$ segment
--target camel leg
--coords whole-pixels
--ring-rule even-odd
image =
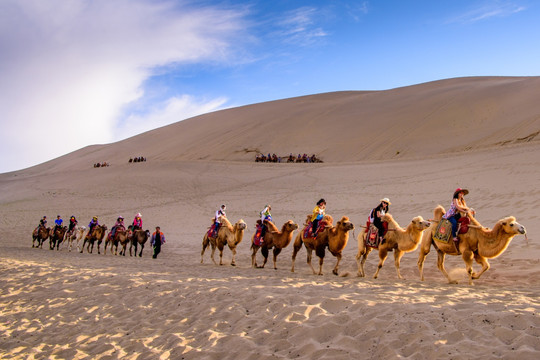
[[[269,253],[269,249],[267,247],[263,246],[261,248],[261,254],[263,255],[264,261],[263,259],[263,264],[261,266],[263,269],[267,262]]]
[[[256,261],[256,254],[259,248],[258,246],[252,245],[252,266],[253,268],[257,268],[258,267]]]
[[[201,260],[201,265],[203,262],[203,256],[207,247],[209,246],[209,240],[207,234],[204,235],[202,243]]]
[[[211,258],[214,264],[217,265],[217,262],[216,262],[214,257],[216,246],[215,244],[211,244],[211,249],[212,247],[211,254]]]
[[[462,257],[465,263],[466,269],[469,276],[469,285],[473,285],[473,267],[472,267],[474,255],[472,251],[468,250],[464,250],[462,254]]]
[[[139,255],[139,257],[142,257],[143,250],[144,246],[144,244],[141,244],[141,249]]]
[[[85,244],[86,244],[87,240],[86,237],[83,241],[82,247],[81,247],[79,252],[82,253],[83,253]],[[79,248],[78,249],[79,251]]]
[[[277,270],[277,255],[280,253],[282,249],[280,248],[274,247],[273,252],[273,257],[274,269]]]
[[[109,242],[110,241],[106,240],[104,248],[104,255],[106,255],[107,245],[108,247]],[[112,243],[111,245],[111,253],[112,251]]]
[[[98,240],[97,247],[98,254],[100,254],[100,246],[102,242],[102,240]]]
[[[472,273],[472,279],[479,279],[482,274],[486,271],[490,269],[490,265],[487,259],[477,254],[475,254],[474,257],[477,263],[482,265],[482,268],[480,272],[478,273]]]
[[[223,252],[225,248],[224,246],[223,248],[219,249],[219,256],[220,258],[219,265],[223,265]]]
[[[232,255],[231,266],[236,266],[235,260],[236,252],[236,247],[234,247],[231,249]]]
[[[357,264],[358,271],[357,272],[357,276],[360,277],[364,277],[365,275],[363,266],[365,261],[366,256],[367,257],[365,248],[361,249],[359,249],[356,256],[355,257]]]
[[[333,270],[333,274],[336,275],[338,275],[339,264],[341,260],[342,256],[339,252],[336,256],[337,257],[337,261],[335,266]]]
[[[314,268],[312,264],[312,256],[313,250],[311,249],[306,248],[307,252],[307,264],[309,265],[312,270],[313,274],[316,275],[317,273]]]
[[[382,268],[386,259],[388,255],[388,251],[386,247],[384,246],[380,246],[379,249],[379,261],[376,272],[375,273],[373,278],[376,279],[377,279],[380,269]]]
[[[426,256],[429,254],[430,250],[430,248],[427,249],[427,252],[425,248],[421,247],[420,249],[418,263],[417,261],[418,268],[420,275],[421,281],[424,281],[424,273],[423,268],[424,270],[424,264]]]
[[[324,257],[319,257],[319,270],[318,275],[323,275],[322,269],[324,260]]]
[[[402,251],[398,249],[395,249],[394,252],[394,260],[397,273],[399,279],[404,279],[400,272],[400,262],[405,252]]]
[[[292,263],[291,272],[294,272],[295,268],[295,262],[296,256],[298,252],[302,247],[303,242],[299,233],[296,238],[293,246]]]
[[[445,253],[439,250],[437,250],[438,257],[437,261],[437,265],[439,269],[447,279],[448,280],[450,284],[456,284],[459,283],[455,280],[451,280],[450,276],[449,275],[445,269],[444,264],[445,257]]]

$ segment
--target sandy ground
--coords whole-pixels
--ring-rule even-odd
[[[199,161],[152,161],[99,168],[65,166],[68,170],[30,170],[0,175],[0,358],[89,359],[266,359],[277,358],[332,359],[446,358],[451,359],[489,358],[536,359],[540,356],[540,261],[539,220],[540,180],[539,145],[532,144],[420,159],[332,164],[266,164]],[[378,260],[377,252],[371,253],[366,265],[367,278],[356,277],[357,238],[369,212],[383,196],[392,199],[391,213],[403,227],[417,214],[429,220],[436,205],[449,206],[452,193],[456,187],[468,187],[467,202],[477,210],[477,218],[484,226],[493,226],[497,220],[511,214],[528,229],[528,243],[523,235],[516,236],[504,254],[490,261],[492,268],[471,286],[467,282],[463,261],[457,256],[447,258],[447,267],[460,284],[450,285],[436,267],[436,255],[433,250],[426,259],[426,281],[420,282],[417,266],[418,250],[405,254],[400,267],[405,280],[398,280],[391,254],[376,280],[372,279]],[[286,247],[277,259],[277,271],[269,264],[263,269],[251,269],[250,240],[259,211],[269,202],[273,208],[272,215],[278,226],[290,219],[301,225],[320,197],[328,200],[327,212],[337,218],[347,214],[356,227],[345,250],[339,277],[332,274],[335,258],[327,252],[321,276],[313,275],[305,262],[306,250],[300,250],[294,274],[290,271],[292,246]],[[143,215],[144,227],[153,230],[159,224],[168,239],[158,259],[152,259],[148,243],[141,259],[67,250],[65,245],[58,251],[31,248],[31,232],[43,214],[52,220],[59,213],[66,219],[74,213],[84,226],[95,214],[110,228],[119,214],[130,221],[139,210]],[[226,203],[231,222],[243,218],[248,225],[242,244],[238,245],[237,267],[230,266],[231,251],[225,250],[223,266],[213,264],[207,251],[201,264],[201,240],[219,204]]]

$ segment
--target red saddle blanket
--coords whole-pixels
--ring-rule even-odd
[[[220,226],[219,226],[220,224],[217,225],[217,227],[215,223],[208,229],[207,233],[208,237],[212,237],[213,238],[217,237],[217,234]]]
[[[323,230],[327,225],[328,224],[324,221],[319,221],[315,234],[313,234],[313,230],[312,232],[313,226],[310,224],[306,225],[306,226],[303,230],[303,237],[306,238],[315,238],[319,232]]]
[[[264,240],[262,234],[262,226],[258,225],[256,227],[256,231],[253,240],[254,245],[259,246],[260,246],[263,244]]]

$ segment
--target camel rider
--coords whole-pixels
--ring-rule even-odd
[[[384,198],[380,200],[380,204],[371,211],[369,218],[370,223],[374,225],[378,230],[378,236],[382,239],[385,229],[382,221],[382,217],[387,213],[389,213],[389,206],[391,203],[388,198]]]
[[[470,192],[467,189],[457,188],[454,193],[451,205],[449,209],[443,216],[443,218],[449,220],[452,224],[452,233],[453,241],[459,253],[459,240],[457,236],[458,226],[458,220],[463,216],[467,216],[469,215],[474,216],[475,212],[474,209],[468,207],[465,201],[464,196]]]
[[[262,228],[261,229],[261,237],[264,238],[267,228],[266,223],[265,225],[264,220],[272,221],[271,212],[270,214],[271,208],[271,206],[270,205],[266,205],[264,209],[260,212],[261,220],[261,224]]]
[[[91,234],[94,228],[94,227],[99,226],[98,219],[98,217],[96,216],[94,216],[89,224],[89,227],[88,234]]]
[[[47,227],[47,220],[46,216],[43,216],[42,220],[41,218],[38,226],[37,229],[38,227],[38,229],[42,227],[45,228]]]
[[[141,213],[137,213],[133,221],[132,226],[133,230],[142,229],[142,217]]]
[[[121,227],[125,229],[124,221],[124,217],[123,216],[119,216],[114,226],[112,227],[111,232],[111,237],[114,237],[116,230],[119,227]]]
[[[59,228],[61,228],[63,224],[63,220],[60,215],[57,215],[57,219],[55,220],[55,224],[54,231],[55,231]]]
[[[320,199],[316,204],[316,206],[313,210],[313,214],[311,219],[312,225],[312,234],[316,234],[317,229],[319,221],[322,220],[325,214],[326,205],[326,201],[324,199]]]
[[[226,211],[226,207],[224,204],[216,211],[215,215],[214,226],[214,236],[212,237],[216,237],[217,235],[218,230],[221,223],[221,218],[226,216],[225,209]]]
[[[73,214],[70,218],[69,223],[68,232],[70,235],[73,231],[73,230],[78,223],[75,216]]]

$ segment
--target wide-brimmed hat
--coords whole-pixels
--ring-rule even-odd
[[[390,198],[384,198],[379,201],[381,202],[385,202],[389,205],[391,205],[391,203],[389,199]]]
[[[464,194],[465,195],[466,195],[470,192],[466,189],[461,188],[457,188],[454,193],[454,197],[455,196],[460,192],[463,192]]]

